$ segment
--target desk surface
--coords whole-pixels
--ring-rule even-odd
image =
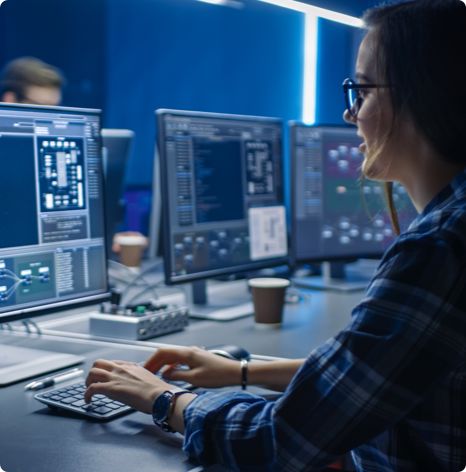
[[[237,344],[256,354],[275,357],[301,358],[306,356],[314,348],[320,345],[339,331],[349,322],[351,309],[362,299],[363,292],[333,292],[302,290],[303,297],[299,303],[285,305],[283,322],[280,328],[268,328],[258,327],[251,316],[232,321],[223,322],[191,319],[188,327],[183,331],[166,335],[149,340],[143,344],[154,347],[160,344],[172,344],[189,346],[194,345],[206,347],[217,344]],[[45,332],[66,335],[89,336],[89,322],[86,312],[75,316],[55,318],[39,323]],[[214,303],[218,301],[233,301],[237,298],[244,301],[248,295],[245,281],[239,281],[215,285],[210,292],[210,298]],[[177,293],[164,300],[173,303],[183,304],[184,298],[181,294]]]
[[[54,412],[35,400],[32,393],[24,391],[24,382],[0,389],[0,466],[8,472],[92,471],[107,472],[124,472],[135,469],[139,472],[200,470],[193,464],[189,463],[181,450],[182,436],[164,433],[154,426],[149,415],[134,413],[107,423],[98,423]],[[142,361],[152,352],[157,343],[185,345],[210,345],[222,343],[230,343],[242,345],[253,353],[282,357],[305,357],[308,352],[336,333],[348,323],[351,309],[361,297],[361,293],[343,294],[338,293],[308,292],[310,297],[308,301],[286,306],[283,326],[279,329],[260,329],[255,326],[252,317],[229,322],[193,321],[185,331],[157,338],[150,343],[140,343],[134,346],[74,338],[65,339],[57,336],[44,335],[38,336],[0,335],[0,345],[11,344],[86,355],[88,361],[84,368],[88,369],[95,358],[117,358]],[[211,471],[223,469],[211,467]],[[77,326],[78,331],[83,327]]]

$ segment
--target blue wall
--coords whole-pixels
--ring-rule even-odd
[[[199,2],[180,0],[112,0],[108,6],[108,43],[107,65],[108,77],[106,100],[106,124],[112,127],[129,127],[135,130],[136,137],[134,158],[130,164],[127,180],[128,184],[150,184],[155,133],[154,110],[159,107],[271,116],[292,119],[300,118],[302,111],[303,19],[301,14],[252,0],[242,9],[226,8]]]
[[[320,19],[318,23],[318,45],[319,43],[317,67],[316,122],[326,124],[343,123],[342,115],[344,110],[344,96],[342,90],[342,83],[345,78],[354,76],[355,52],[354,42],[359,42],[362,31],[356,28],[326,20]]]

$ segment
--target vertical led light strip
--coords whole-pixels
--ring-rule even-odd
[[[303,84],[302,121],[307,124],[314,124],[316,116],[316,89],[317,67],[318,35],[318,17],[310,13],[304,13],[304,57]]]
[[[355,27],[362,27],[362,21],[358,18],[315,6],[295,0],[260,0],[260,1],[303,13],[305,18],[304,45],[304,58],[302,108],[302,121],[307,124],[314,124],[316,117],[317,67],[318,41],[318,17]]]

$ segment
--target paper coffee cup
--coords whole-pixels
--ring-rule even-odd
[[[147,239],[145,236],[138,234],[127,234],[121,233],[114,236],[114,247],[117,247],[121,263],[129,267],[139,267],[141,263],[143,252],[147,245]]]
[[[289,280],[281,278],[255,278],[248,281],[251,291],[253,300],[255,321],[258,325],[272,327],[277,327],[281,325],[282,321],[286,289],[290,284]]]

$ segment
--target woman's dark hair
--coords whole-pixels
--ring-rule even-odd
[[[372,8],[365,13],[364,20],[368,28],[376,32],[377,55],[379,71],[392,86],[390,90],[394,112],[406,111],[411,115],[419,129],[444,158],[453,163],[466,163],[466,60],[465,56],[466,38],[466,6],[461,0],[419,0]]]
[[[394,4],[377,6],[365,12],[363,19],[367,28],[375,33],[376,55],[376,66],[380,77],[391,85],[390,92],[395,118],[403,113],[409,114],[417,127],[443,159],[453,164],[466,165],[466,60],[465,56],[466,36],[466,5],[460,0],[414,0]],[[390,185],[386,185],[386,194],[389,198],[389,207],[393,222],[394,211]]]

